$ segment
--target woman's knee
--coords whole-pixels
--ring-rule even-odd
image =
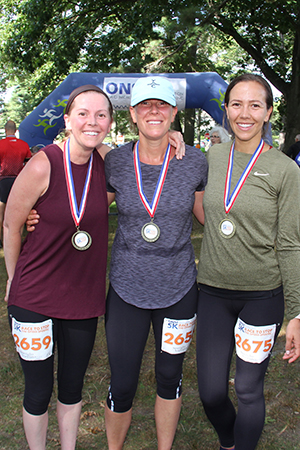
[[[82,399],[83,379],[81,380],[72,380],[67,384],[63,384],[65,385],[59,384],[58,387],[58,399],[61,403],[69,405],[75,404],[81,401]]]
[[[116,390],[112,385],[110,386],[106,402],[109,409],[114,412],[121,413],[127,412],[131,409],[134,397],[136,392],[137,386],[136,384],[129,386],[124,386],[118,385]]]
[[[263,397],[263,380],[256,380],[251,382],[250,380],[242,380],[237,377],[235,381],[235,388],[236,394],[240,402],[244,404],[250,404],[255,402]]]
[[[201,401],[205,406],[210,407],[214,407],[220,405],[227,401],[228,397],[228,386],[227,379],[220,380],[215,377],[209,377],[209,379],[200,376],[198,379],[198,383],[199,393]]]
[[[157,393],[160,397],[164,399],[171,400],[176,399],[180,397],[182,392],[182,375],[181,371],[174,377],[162,376],[159,372],[156,374],[157,386]]]
[[[29,414],[36,415],[40,415],[44,414],[47,410],[49,405],[52,393],[53,384],[49,384],[42,386],[35,384],[34,388],[32,388],[25,386],[24,400],[23,403],[24,408]]]
[[[240,401],[245,404],[254,402],[258,399],[263,398],[264,382],[264,378],[265,374],[268,364],[268,360],[263,361],[261,364],[256,364],[242,361],[237,357],[236,367],[235,388],[237,396]]]
[[[212,408],[220,405],[226,402],[228,398],[228,394],[227,393],[211,390],[213,391],[200,391],[200,399],[204,406]]]

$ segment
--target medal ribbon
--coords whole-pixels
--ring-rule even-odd
[[[250,172],[255,164],[263,149],[264,145],[264,141],[261,139],[260,143],[251,158],[243,172],[230,197],[230,195],[232,172],[233,168],[234,152],[234,142],[232,143],[230,151],[229,156],[227,171],[225,184],[224,199],[225,212],[228,213],[232,207],[244,184]]]
[[[65,142],[63,156],[64,166],[69,202],[72,216],[75,223],[76,227],[79,227],[79,224],[84,214],[86,206],[88,193],[90,187],[92,170],[93,154],[91,154],[85,182],[80,204],[79,208],[78,208],[73,178],[70,157],[70,144],[69,140]]]
[[[165,154],[163,163],[157,183],[155,191],[152,200],[151,205],[143,191],[141,170],[138,150],[139,144],[139,140],[134,151],[134,165],[137,185],[140,198],[145,208],[149,214],[151,218],[153,218],[158,204],[163,187],[165,180],[169,164],[170,158],[170,150],[171,148],[169,143]]]

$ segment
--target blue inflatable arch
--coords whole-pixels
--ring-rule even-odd
[[[58,133],[64,128],[64,122],[63,117],[68,98],[73,89],[86,84],[93,84],[98,86],[106,92],[112,101],[115,110],[121,110],[128,109],[130,102],[131,89],[138,78],[146,76],[151,77],[152,74],[147,74],[133,73],[129,74],[89,73],[72,73],[30,114],[21,123],[19,127],[20,138],[27,142],[30,147],[35,145],[42,147],[53,142]],[[218,74],[213,73],[181,73],[155,74],[155,76],[164,76],[169,78],[174,87],[178,109],[182,110],[186,108],[200,108],[204,110],[218,123],[222,123],[223,115],[223,102],[227,84]]]

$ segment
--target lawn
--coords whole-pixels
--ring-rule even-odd
[[[265,388],[266,404],[266,418],[264,430],[257,450],[273,450],[278,449],[291,450],[300,449],[300,361],[290,365],[282,360],[284,345],[284,328],[275,346],[266,378]],[[23,450],[28,449],[24,435],[21,417],[23,391],[24,387],[22,371],[15,351],[7,320],[6,305],[3,300],[0,304],[0,340],[1,344],[0,377],[0,450]],[[107,449],[104,422],[104,408],[109,382],[109,370],[105,338],[104,319],[100,318],[95,346],[86,375],[83,397],[83,407],[77,445],[77,450]],[[187,353],[184,366],[183,397],[183,404],[175,440],[172,450],[215,450],[219,448],[216,435],[206,418],[199,400],[197,389],[197,380],[194,339]],[[150,334],[143,360],[139,386],[133,409],[133,420],[123,450],[152,450],[157,449],[153,408],[155,399],[155,391],[153,335]],[[56,392],[55,390],[49,408],[49,429],[46,449],[60,449],[58,430],[55,411]],[[198,256],[201,244],[202,228],[195,221],[192,238],[196,256]],[[6,275],[2,249],[0,255],[0,297],[4,298]],[[116,229],[117,215],[110,215],[110,247]],[[236,405],[233,376],[234,367],[232,367],[232,376],[229,389]]]

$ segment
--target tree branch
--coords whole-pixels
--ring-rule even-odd
[[[255,61],[262,71],[265,76],[270,80],[272,80],[272,84],[281,92],[286,95],[289,86],[267,63],[261,51],[260,51],[253,46],[241,35],[237,31],[228,20],[221,16],[219,16],[220,23],[213,21],[210,22],[214,27],[228,35],[230,35]]]

